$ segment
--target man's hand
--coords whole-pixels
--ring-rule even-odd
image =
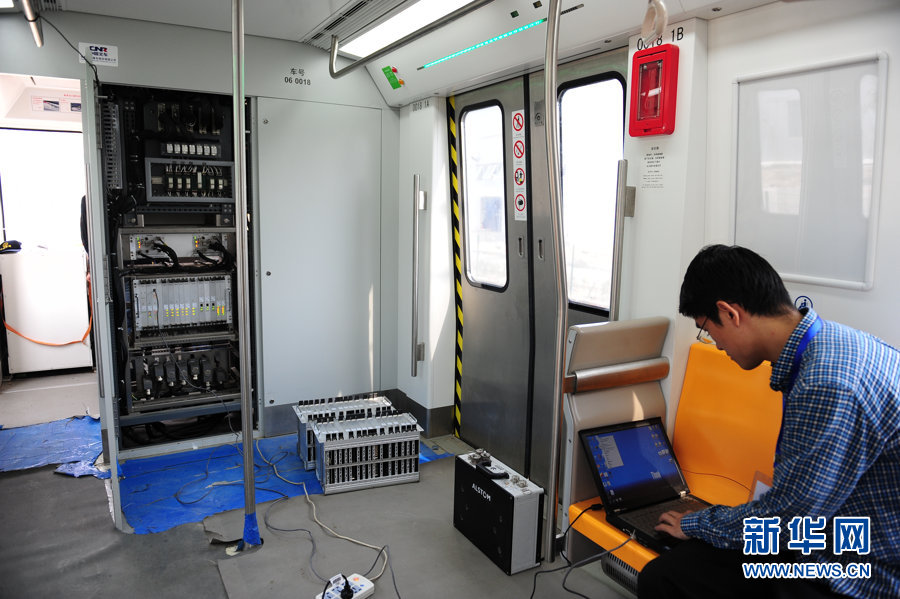
[[[689,538],[683,532],[681,528],[681,521],[684,515],[690,513],[690,511],[683,512],[669,511],[660,515],[659,523],[655,526],[655,530],[667,533],[673,537],[683,540]]]

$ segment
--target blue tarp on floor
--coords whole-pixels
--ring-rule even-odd
[[[198,522],[210,515],[244,507],[243,482],[243,461],[240,443],[212,448],[199,449],[175,454],[128,460],[120,466],[120,488],[122,509],[126,519],[136,533],[143,534],[163,531],[185,523]],[[308,494],[321,494],[322,490],[314,471],[306,471],[297,454],[297,436],[297,434],[258,440],[255,444],[254,458],[257,503],[264,503],[285,496],[291,497],[303,494],[303,486],[288,483],[277,476],[275,470],[268,462],[274,464],[279,476],[296,483],[305,482]],[[433,450],[420,442],[420,462],[425,462],[453,455]]]
[[[58,472],[75,476],[92,475],[102,478],[108,478],[109,473],[97,469],[92,465],[102,451],[100,420],[88,416],[81,416],[48,423],[0,430],[0,471],[11,471],[39,467],[51,464],[61,464]]]

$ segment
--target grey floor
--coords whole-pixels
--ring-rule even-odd
[[[377,552],[331,536],[312,520],[312,509],[303,496],[279,503],[258,505],[257,512],[263,546],[230,558],[222,545],[209,543],[212,538],[240,538],[243,528],[243,509],[212,516],[201,522],[150,535],[128,535],[116,531],[110,518],[106,483],[91,477],[75,478],[54,474],[54,466],[32,470],[0,474],[0,528],[4,533],[0,551],[0,597],[168,597],[217,598],[268,597],[314,598],[324,587],[318,576],[367,572],[375,560]],[[339,533],[379,547],[389,545],[391,568],[375,580],[374,598],[529,597],[536,572],[563,566],[562,560],[508,577],[476,548],[452,524],[453,457],[421,465],[420,482],[326,496],[313,496],[319,519]],[[21,426],[88,413],[97,415],[96,376],[91,372],[5,381],[0,386],[0,422],[4,427]],[[596,564],[573,571],[566,584],[583,596],[593,599],[618,599],[632,596],[601,574]],[[536,598],[573,597],[561,587],[564,571],[538,576]],[[451,437],[428,441],[449,452],[466,451],[466,445]],[[275,528],[311,531],[282,532]],[[310,533],[317,547],[313,556]],[[381,562],[369,577],[376,578]]]
[[[99,418],[99,399],[97,389],[97,373],[92,371],[66,371],[59,374],[35,377],[27,376],[17,376],[0,382],[0,424],[5,428],[10,428],[42,423],[69,417],[88,414]]]

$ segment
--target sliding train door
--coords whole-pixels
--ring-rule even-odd
[[[608,321],[612,301],[613,249],[617,204],[616,194],[618,162],[623,156],[624,137],[625,81],[627,74],[627,49],[618,50],[560,65],[558,72],[558,88],[562,201],[563,243],[566,259],[567,321],[569,325]],[[531,437],[531,479],[545,487],[549,484],[552,450],[552,421],[562,399],[554,397],[556,325],[555,316],[559,308],[556,293],[555,259],[550,253],[551,233],[547,155],[542,119],[544,87],[543,72],[530,75],[529,83],[534,130],[531,158],[532,166],[534,263],[532,284],[534,289],[534,366],[532,376],[533,399]]]
[[[455,112],[458,122],[457,144],[459,192],[460,263],[462,315],[461,359],[457,362],[460,402],[457,413],[460,437],[473,446],[485,448],[503,462],[520,472],[526,471],[529,454],[531,350],[533,346],[527,196],[524,175],[527,170],[527,133],[524,121],[526,102],[524,80],[517,79],[455,97]]]
[[[542,72],[461,94],[454,98],[459,206],[459,253],[461,320],[457,368],[459,402],[457,412],[460,438],[476,447],[482,447],[507,464],[546,488],[549,483],[553,415],[559,404],[553,393],[555,326],[557,312],[555,262],[552,249]],[[624,76],[627,71],[627,51],[621,50],[561,65],[558,76],[559,87],[564,236],[567,270],[568,323],[573,324],[608,320],[610,311],[618,160],[622,157],[624,113]]]

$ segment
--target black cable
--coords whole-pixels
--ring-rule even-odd
[[[565,584],[569,575],[575,568],[583,566],[598,560],[610,552],[618,550],[629,542],[635,539],[633,534],[623,542],[617,546],[594,555],[569,566],[566,574],[563,579],[562,584],[563,589],[584,599],[590,599],[590,598],[569,588]]]
[[[399,592],[396,581],[394,572],[391,561],[389,547],[385,544],[384,549],[387,555],[387,561],[389,569],[391,573],[391,577],[393,586],[398,599],[402,599]]]
[[[207,256],[202,252],[198,250],[197,253],[198,257],[202,260],[206,262],[211,264],[218,265],[222,263],[222,261],[216,260]]]
[[[603,551],[589,558],[573,564],[566,557],[567,565],[549,570],[544,570],[536,572],[533,578],[533,585],[531,594],[529,599],[533,599],[536,589],[537,577],[542,574],[554,573],[568,568],[570,571],[576,567],[580,567],[601,558],[608,553],[619,549],[634,538],[630,536],[626,541],[611,549]],[[577,517],[570,523],[565,532],[563,538],[567,535],[572,526],[582,515],[588,511],[595,511],[602,508],[602,504],[597,503],[590,506],[581,511]],[[563,588],[571,593],[575,591],[571,591],[564,586]],[[565,577],[562,584],[565,585]]]
[[[327,582],[329,581],[318,573],[315,568],[313,559],[317,551],[317,545],[314,537],[311,531],[305,528],[287,529],[274,526],[269,521],[269,512],[279,503],[286,500],[288,498],[280,498],[268,506],[264,514],[264,524],[271,532],[283,532],[287,533],[296,532],[303,532],[307,534],[312,547],[312,550],[309,556],[309,563],[311,572],[320,580]]]
[[[223,269],[229,271],[233,269],[235,264],[234,258],[220,241],[216,240],[210,243],[208,247],[213,250],[218,251],[222,254],[222,265]]]
[[[578,520],[582,515],[588,511],[596,511],[602,509],[602,503],[595,503],[581,511],[575,519],[570,522],[563,535],[563,545],[565,546],[567,536],[569,532],[573,526]],[[571,564],[571,562],[563,550],[559,553],[567,563],[567,564]]]
[[[92,68],[94,74],[96,87],[99,88],[99,80],[97,68],[86,56],[79,51],[53,23],[48,20],[40,13],[37,18],[42,20],[55,30],[72,49]],[[25,17],[27,22],[29,20]]]
[[[164,243],[155,240],[152,244],[154,248],[159,250],[165,253],[169,258],[172,263],[171,268],[176,269],[180,268],[179,262],[177,254],[174,249]]]
[[[137,255],[148,260],[152,263],[154,263],[158,262],[158,258],[151,256],[142,250],[140,250],[136,252]]]

